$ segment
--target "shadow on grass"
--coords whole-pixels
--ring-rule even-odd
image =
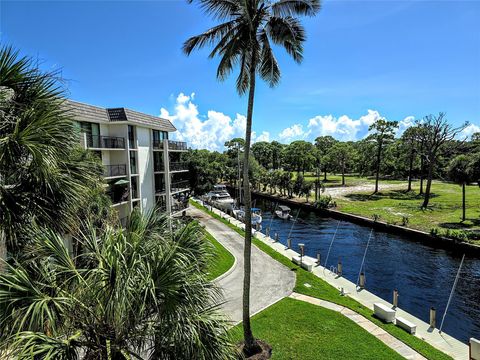
[[[370,194],[360,193],[354,193],[345,195],[345,197],[353,201],[375,201],[383,199],[400,200],[418,200],[420,201],[424,199],[424,194],[421,195],[413,191],[397,190],[390,190],[392,191],[374,193]],[[439,196],[431,192],[430,199],[434,198]]]
[[[447,229],[458,229],[462,230],[480,227],[480,219],[466,219],[465,223],[461,221],[457,222],[449,222],[439,223],[439,227]]]

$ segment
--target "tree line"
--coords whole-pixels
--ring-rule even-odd
[[[292,197],[294,194],[308,198],[313,191],[316,202],[325,183],[329,182],[329,173],[341,174],[341,186],[347,186],[347,175],[354,174],[363,177],[375,177],[375,193],[379,191],[379,182],[383,179],[399,179],[408,181],[406,192],[413,191],[412,183],[415,179],[419,180],[419,195],[423,196],[422,208],[427,208],[431,195],[431,183],[435,179],[458,183],[464,190],[466,185],[480,182],[480,133],[473,134],[470,139],[462,137],[462,132],[468,124],[454,126],[448,121],[445,112],[437,115],[429,115],[418,121],[397,137],[398,122],[379,119],[369,127],[369,134],[363,139],[356,141],[340,141],[330,136],[319,136],[312,142],[300,140],[285,144],[275,141],[268,142],[264,141],[254,143],[251,147],[253,158],[249,163],[250,183],[253,188],[278,192],[282,196]],[[190,165],[192,187],[197,194],[208,192],[217,181],[222,180],[235,184],[239,182],[238,167],[242,168],[245,143],[242,138],[235,138],[225,143],[225,149],[223,153],[204,150],[193,150],[185,156]],[[305,181],[305,172],[314,177],[313,181]]]

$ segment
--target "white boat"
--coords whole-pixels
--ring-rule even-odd
[[[291,210],[288,206],[280,205],[276,211],[275,209],[275,215],[284,220],[287,220],[291,218],[290,212]]]
[[[214,186],[214,190],[210,192],[206,195],[206,201],[212,205],[223,211],[227,211],[232,210],[235,202],[231,197],[227,190],[225,185],[219,184]]]
[[[257,208],[252,208],[252,226],[256,226],[261,224],[262,220],[262,216],[261,209]],[[241,209],[237,209],[233,210],[234,216],[240,221],[244,222],[245,220],[245,211],[242,207]]]

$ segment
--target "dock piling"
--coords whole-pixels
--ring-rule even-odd
[[[430,310],[430,326],[431,328],[435,328],[436,326],[436,311],[435,307],[431,307]]]
[[[394,289],[393,292],[393,307],[396,308],[398,307],[398,298],[399,294],[397,289]]]

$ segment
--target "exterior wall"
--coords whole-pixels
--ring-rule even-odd
[[[139,186],[142,212],[143,211],[149,212],[155,205],[155,196],[153,190],[154,189],[153,162],[151,147],[152,140],[151,139],[151,129],[136,126],[136,130],[138,151],[137,149],[137,164],[139,175]]]

